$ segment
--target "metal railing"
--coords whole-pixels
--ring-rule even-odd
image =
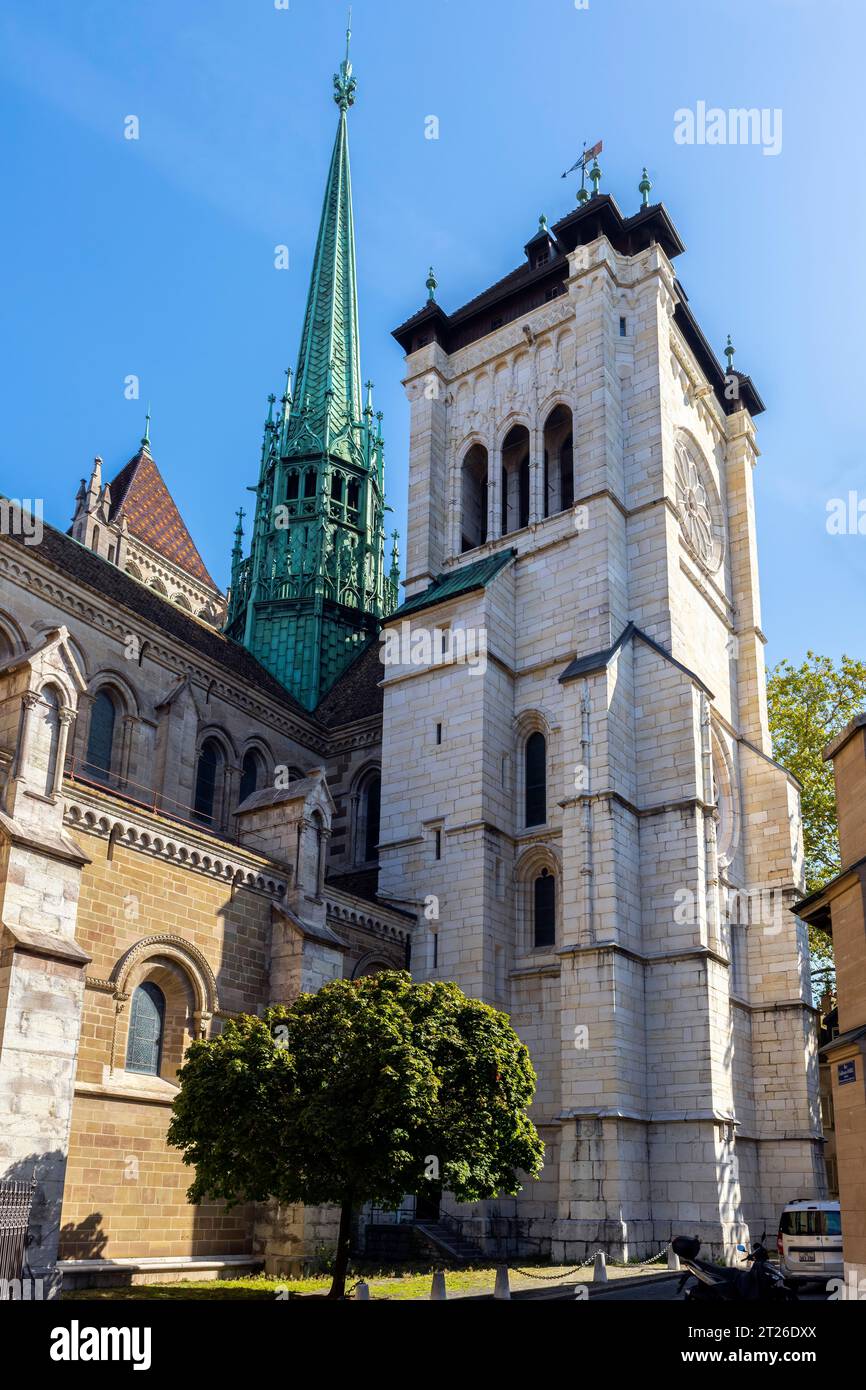
[[[10,1285],[14,1281],[20,1281],[24,1271],[27,1230],[36,1189],[36,1177],[29,1182],[0,1182],[0,1300],[11,1298]]]

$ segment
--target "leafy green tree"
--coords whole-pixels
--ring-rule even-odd
[[[536,1085],[530,1057],[505,1014],[465,995],[453,982],[414,983],[406,972],[390,971],[353,981],[337,980],[287,1006],[270,1009],[263,1019],[246,1016],[228,1022],[219,1038],[192,1043],[181,1071],[167,1139],[197,1171],[187,1196],[194,1203],[209,1198],[235,1203],[276,1198],[280,1203],[335,1204],[342,1210],[330,1298],[344,1295],[352,1210],[368,1201],[396,1208],[406,1193],[421,1192],[431,1181],[467,1202],[520,1191],[519,1172],[536,1178],[542,1166],[543,1145],[526,1112]]]
[[[775,758],[800,781],[807,893],[817,890],[840,870],[835,792],[832,764],[823,760],[822,750],[866,705],[866,664],[843,655],[837,667],[829,657],[818,656],[810,650],[799,668],[782,659],[769,675],[767,690],[770,728]],[[809,928],[812,951],[819,966],[832,960],[832,944],[825,931]]]

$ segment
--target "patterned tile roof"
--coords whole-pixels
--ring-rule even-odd
[[[219,594],[219,589],[211,577],[148,449],[144,446],[111,481],[111,521],[119,522],[125,517],[131,534],[169,561]]]

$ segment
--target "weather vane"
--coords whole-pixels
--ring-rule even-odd
[[[589,149],[586,148],[586,141],[583,141],[583,153],[574,164],[561,175],[563,179],[570,173],[579,168],[581,172],[581,188],[577,201],[584,202],[588,196],[585,187],[586,172],[588,161],[597,157],[603,151],[603,142],[599,141]]]

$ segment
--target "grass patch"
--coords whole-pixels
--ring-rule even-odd
[[[64,1293],[62,1299],[70,1301],[117,1301],[238,1300],[269,1301],[327,1293],[332,1281],[328,1274],[318,1274],[300,1278],[284,1278],[260,1275],[214,1280],[192,1280],[170,1283],[86,1289]],[[371,1299],[401,1301],[428,1300],[430,1295],[432,1271],[429,1265],[408,1265],[394,1270],[357,1264],[347,1279],[347,1290],[361,1277],[368,1283]],[[575,1274],[572,1266],[556,1266],[528,1259],[519,1261],[521,1266],[546,1277],[542,1280],[510,1271],[511,1289],[538,1289],[556,1284],[558,1274],[563,1283],[588,1282],[592,1277],[592,1266],[587,1267]],[[444,1271],[448,1295],[492,1294],[495,1286],[495,1267],[463,1267]],[[620,1266],[623,1274],[637,1274],[637,1267]],[[614,1266],[609,1265],[609,1274],[614,1275]]]

